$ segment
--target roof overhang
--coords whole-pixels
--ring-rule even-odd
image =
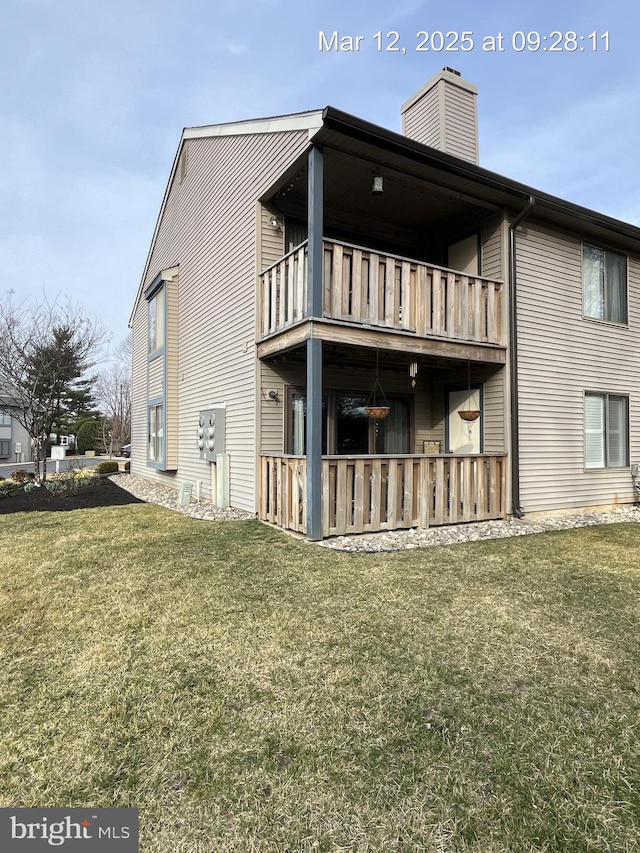
[[[329,106],[323,112],[322,126],[313,137],[314,144],[340,147],[347,140],[358,141],[365,151],[376,151],[381,158],[391,158],[396,165],[400,158],[406,163],[414,164],[413,168],[437,182],[445,182],[449,188],[504,209],[521,209],[533,196],[536,203],[530,218],[546,221],[554,226],[573,231],[578,230],[617,244],[631,251],[640,252],[640,227],[573,203],[487,170],[480,166],[417,142],[403,135],[381,127]]]
[[[640,228],[636,226],[538,190],[485,169],[475,164],[417,142],[401,134],[384,128],[327,105],[323,110],[184,129],[176,153],[136,299],[129,322],[130,326],[140,297],[158,230],[185,140],[211,137],[307,130],[310,144],[331,148],[413,176],[479,206],[505,210],[517,214],[533,197],[536,201],[529,218],[563,230],[575,232],[628,251],[640,253]],[[280,180],[260,197],[265,200],[276,191],[286,178],[282,175]],[[303,153],[285,174],[294,173],[307,159]]]

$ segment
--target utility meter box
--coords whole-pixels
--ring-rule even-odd
[[[225,409],[221,407],[200,410],[197,435],[197,443],[200,460],[216,463],[217,455],[225,452]]]

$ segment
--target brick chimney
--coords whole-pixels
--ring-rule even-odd
[[[446,66],[401,107],[403,133],[408,137],[422,143],[475,163],[479,164],[477,105],[476,101],[478,89],[475,85],[463,79],[458,71]]]

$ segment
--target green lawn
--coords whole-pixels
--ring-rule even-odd
[[[0,589],[0,806],[124,806],[140,808],[141,850],[159,853],[238,851],[475,851],[481,853],[531,851],[640,851],[640,525],[619,525],[383,555],[345,555],[289,538],[254,522],[204,524],[149,504],[82,511],[5,516],[0,522],[2,577]]]

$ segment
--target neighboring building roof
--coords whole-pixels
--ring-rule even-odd
[[[15,396],[8,384],[6,380],[4,380],[3,386],[0,386],[0,406],[13,407],[17,406],[18,402]]]

